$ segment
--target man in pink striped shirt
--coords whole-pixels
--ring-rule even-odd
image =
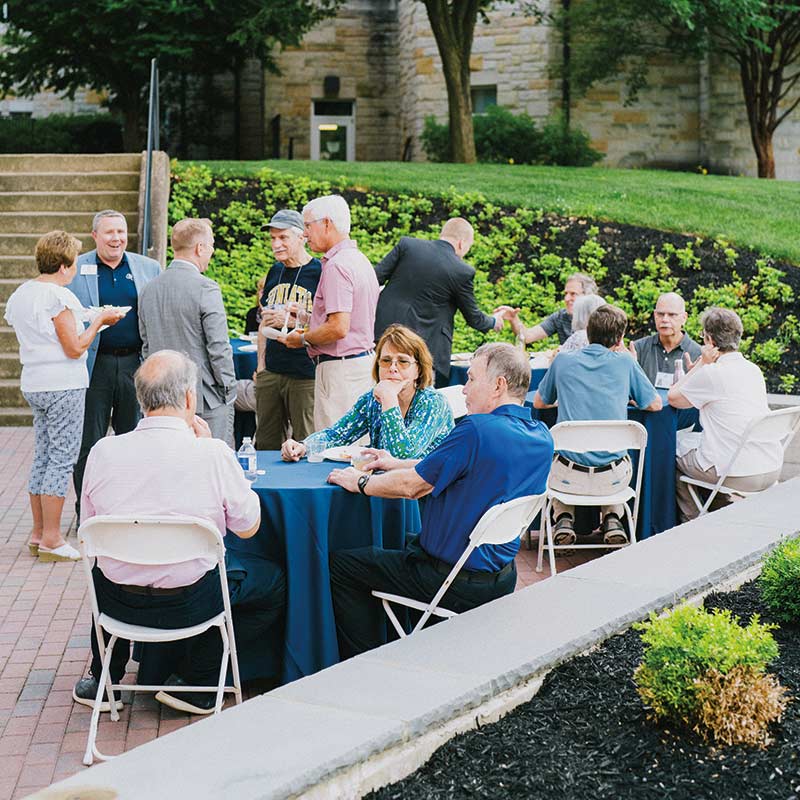
[[[303,209],[303,219],[309,245],[314,251],[323,252],[321,277],[315,295],[308,333],[294,332],[278,340],[291,348],[306,347],[315,364],[314,426],[316,430],[329,427],[349,410],[358,398],[373,385],[372,368],[374,357],[374,327],[379,288],[374,268],[366,257],[358,249],[356,242],[349,238],[351,221],[349,207],[344,198],[336,194],[313,199]]]
[[[83,521],[97,515],[188,515],[208,519],[224,536],[227,528],[242,539],[255,535],[260,523],[260,505],[232,450],[221,440],[212,438],[208,425],[195,414],[197,367],[186,355],[165,349],[150,356],[135,373],[137,399],[145,414],[133,432],[100,440],[92,449],[87,460],[81,502]],[[219,578],[214,560],[196,559],[175,565],[140,566],[100,556],[92,572],[100,610],[128,623],[165,628],[189,627],[222,611]],[[231,553],[227,559],[227,572],[238,652],[258,642],[283,613],[285,602],[285,578],[281,566],[253,554]],[[157,694],[155,698],[176,709],[196,713],[212,713],[214,706],[214,693],[180,694],[181,684],[215,685],[221,657],[221,642],[217,628],[213,628],[190,642],[180,675],[172,675],[166,682],[175,689]],[[101,664],[93,625],[91,675],[75,684],[73,699],[93,707]],[[122,679],[129,656],[129,641],[117,640],[111,662],[111,679],[115,684]],[[110,710],[106,699],[101,710]]]

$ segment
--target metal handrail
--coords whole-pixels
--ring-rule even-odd
[[[151,193],[152,159],[153,151],[159,149],[160,145],[159,89],[157,58],[152,58],[151,63],[151,71],[148,110],[148,123],[146,165],[146,175],[143,228],[140,249],[141,254],[147,255],[150,245],[151,211]]]

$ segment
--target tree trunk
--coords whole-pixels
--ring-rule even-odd
[[[761,131],[752,132],[751,136],[757,159],[758,173],[758,178],[766,178],[775,179],[775,164],[773,148],[772,133],[766,129]]]
[[[141,100],[137,97],[132,97],[120,98],[118,105],[121,106],[123,117],[123,143],[125,152],[132,153],[140,152],[145,146],[141,129],[142,116],[141,113]]]
[[[448,96],[449,126],[453,161],[457,163],[475,163],[476,159],[470,85],[468,65],[466,70],[459,67],[454,71],[454,65],[450,64],[449,68],[444,66],[444,73]]]

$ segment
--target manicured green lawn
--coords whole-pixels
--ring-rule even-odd
[[[266,167],[285,173],[326,179],[340,185],[392,192],[442,193],[452,186],[459,192],[479,192],[495,204],[539,208],[569,216],[583,216],[684,233],[723,237],[732,243],[800,264],[800,183],[657,171],[491,165],[468,165],[383,162],[321,162],[297,161],[225,162],[205,162],[215,173],[246,176]]]

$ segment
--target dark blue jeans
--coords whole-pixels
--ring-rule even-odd
[[[134,594],[109,581],[96,565],[92,572],[100,610],[124,622],[167,629],[186,627],[202,622],[222,611],[223,607],[218,572],[215,568],[194,584],[175,594],[161,595]],[[254,554],[237,553],[230,557],[226,569],[238,653],[243,653],[248,646],[257,646],[270,627],[282,621],[285,608],[286,581],[283,569],[275,563]],[[176,672],[189,683],[214,684],[218,678],[222,648],[219,632],[216,627],[190,640],[160,647],[147,646],[148,659],[153,661],[146,675],[139,675],[143,683],[161,683],[170,672]],[[120,639],[114,645],[110,668],[112,682],[117,683],[122,679],[130,653],[130,642]],[[91,631],[92,660],[90,673],[99,679],[102,666],[93,625]],[[151,651],[160,651],[161,656],[151,659]]]
[[[340,656],[343,660],[378,646],[384,642],[385,616],[380,600],[370,594],[374,590],[396,593],[424,602],[431,600],[446,578],[448,567],[430,557],[413,536],[402,551],[370,547],[334,552],[330,558],[330,577]],[[440,602],[441,607],[460,613],[512,592],[516,583],[516,566],[511,562],[510,569],[497,573],[478,573],[462,569]],[[439,619],[433,617],[428,625]]]

